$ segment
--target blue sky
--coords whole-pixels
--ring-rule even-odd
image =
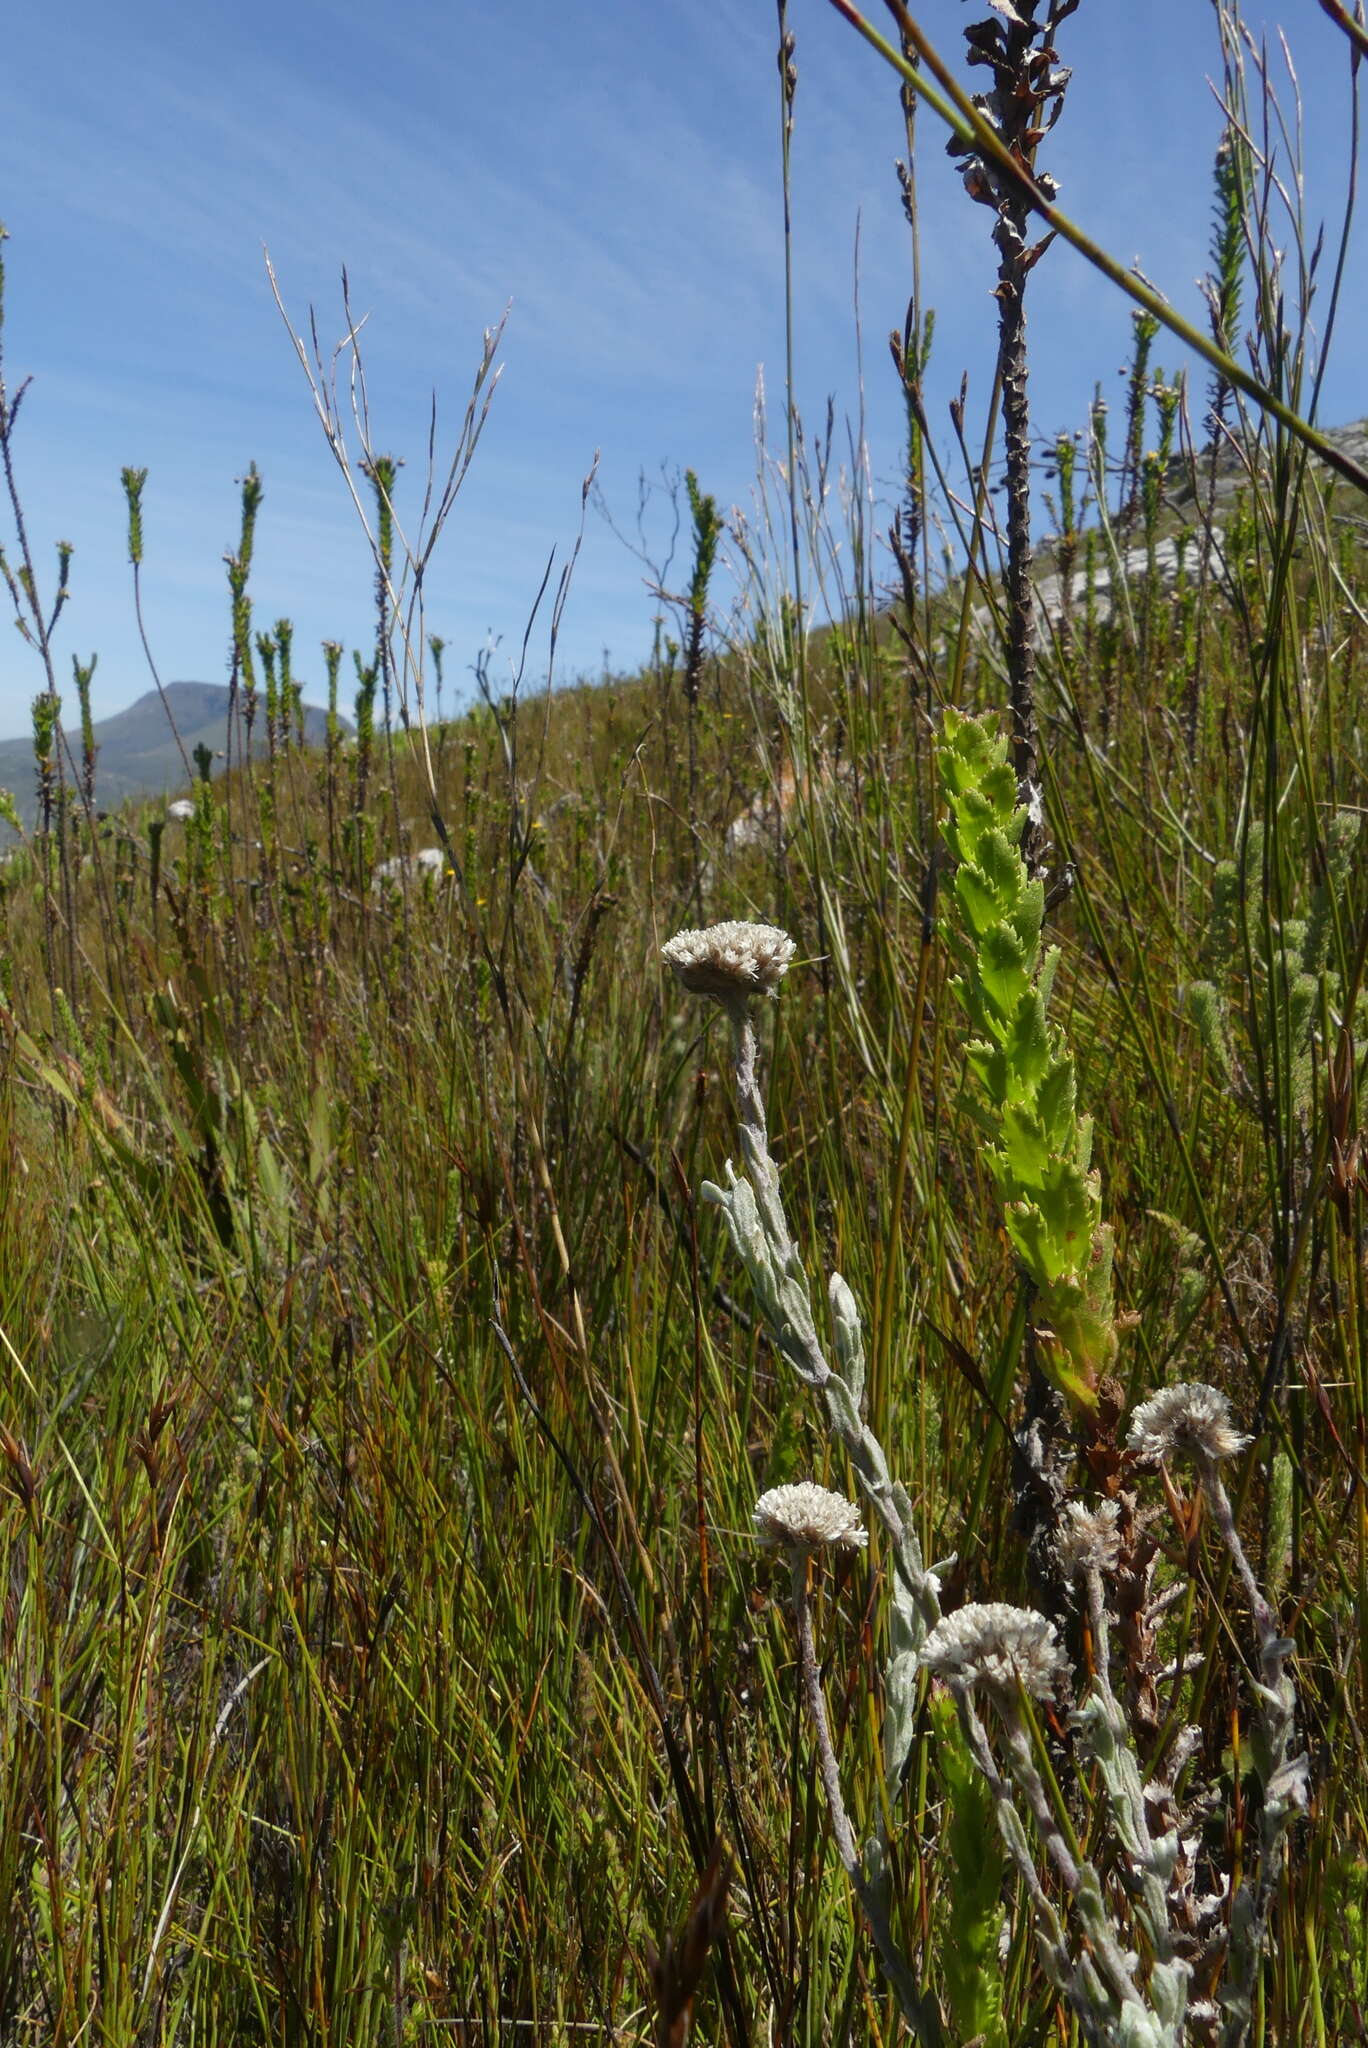
[[[297,670],[319,688],[323,637],[365,647],[371,636],[369,560],[264,277],[267,246],[296,325],[314,304],[325,344],[342,335],[339,275],[345,263],[365,342],[377,444],[408,457],[400,508],[417,492],[433,388],[448,443],[463,411],[483,332],[510,305],[501,379],[484,438],[429,576],[429,626],[448,640],[448,686],[464,692],[479,649],[498,636],[492,674],[506,675],[551,549],[563,562],[579,528],[581,484],[597,450],[601,490],[620,527],[633,527],[640,475],[690,465],[725,507],[747,503],[754,479],[753,398],[762,365],[776,432],[783,402],[783,282],[774,7],[765,0],[596,0],[529,8],[366,0],[71,4],[18,10],[5,35],[11,89],[0,135],[0,217],[8,227],[5,344],[9,384],[32,372],[14,452],[41,573],[59,536],[77,547],[58,662],[97,650],[96,714],[118,710],[151,684],[137,641],[125,555],[120,466],[147,466],[145,607],[162,678],[225,678],[228,630],[222,555],[237,531],[237,478],[255,460],[266,482],[253,583],[256,624],[294,620]],[[904,315],[910,255],[892,172],[902,133],[893,78],[822,0],[791,0],[799,73],[794,152],[798,400],[809,418],[857,410],[854,244],[859,221],[866,408],[875,491],[895,493],[899,418],[884,336]],[[1075,80],[1046,156],[1068,211],[1192,313],[1206,256],[1217,115],[1207,80],[1219,66],[1213,9],[1202,0],[1086,0],[1060,33]],[[965,197],[930,116],[922,117],[923,294],[938,316],[929,398],[936,423],[968,371],[971,423],[980,422],[993,371],[988,216]],[[1056,247],[1033,275],[1031,396],[1042,434],[1081,423],[1096,380],[1115,392],[1129,337],[1128,308],[1068,250]],[[655,609],[641,564],[591,509],[556,660],[561,679],[641,660]],[[1246,10],[1255,32],[1286,25],[1306,110],[1309,214],[1336,223],[1343,202],[1349,93],[1345,44],[1311,0]],[[1321,413],[1331,423],[1368,413],[1360,366],[1368,287],[1356,236],[1338,347]],[[15,632],[0,636],[0,737],[22,732],[42,674]],[[960,0],[929,0],[918,18],[957,68],[967,14]],[[545,625],[533,630],[528,673],[546,670]]]

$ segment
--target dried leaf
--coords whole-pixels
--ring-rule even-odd
[[[1052,231],[1029,248],[1022,259],[1022,276],[1030,272],[1047,250],[1055,238],[1055,233]]]

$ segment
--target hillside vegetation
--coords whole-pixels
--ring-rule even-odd
[[[102,810],[113,810],[126,801],[182,790],[195,776],[199,750],[210,774],[223,773],[229,761],[268,754],[272,742],[264,729],[247,734],[240,704],[234,705],[228,685],[173,680],[161,690],[152,689],[121,711],[89,725],[92,802]],[[32,738],[0,741],[0,788],[10,790],[26,828],[37,823],[39,799]],[[292,704],[289,715],[292,738],[298,743],[322,748],[327,734],[327,714],[318,707]],[[64,734],[67,775],[79,785],[85,772],[85,746],[80,728]]]
[[[1368,914],[1368,574],[1344,494],[1276,422],[1222,401],[1244,483],[1222,501],[1216,548],[1199,445],[1174,509],[1175,409],[1138,326],[1133,437],[1109,452],[1094,425],[1049,484],[1075,598],[1023,637],[991,529],[938,592],[925,569],[930,454],[914,433],[895,593],[876,582],[874,539],[791,465],[797,556],[753,526],[721,538],[741,565],[742,605],[718,630],[715,507],[689,479],[693,582],[643,674],[596,687],[489,699],[426,735],[375,718],[397,642],[386,595],[354,726],[195,784],[193,818],[98,821],[69,789],[0,880],[0,1653],[0,2041],[23,2048],[685,2039],[732,2043],[1068,2043],[1103,2037],[1107,1925],[1156,2012],[1167,1971],[1187,1972],[1189,2010],[1153,2041],[1352,2042],[1368,2030],[1368,1301],[1361,1147]],[[1048,1616],[1061,1659],[1053,1698],[999,1685],[979,1725],[927,1617],[996,1602]],[[778,1000],[732,1006],[690,993],[660,960],[675,932],[755,919],[796,942]],[[1127,1418],[1154,1391],[1194,1382],[1230,1402],[1222,1471],[1143,1458]],[[777,1558],[753,1518],[762,1493],[807,1479],[860,1501],[861,1539]],[[718,1214],[729,1158],[762,1190],[769,1157],[797,1250],[778,1279]],[[1041,822],[989,758],[1031,640]],[[1117,1792],[1072,1712],[1109,1672],[1146,1786]],[[1115,1535],[1105,1611],[1059,1561],[1071,1503]],[[793,1289],[811,1281],[816,1343],[863,1385],[823,1405]],[[1023,1791],[1019,1855],[993,1818],[1028,1751],[1056,1841]],[[1173,1866],[1131,1882],[1134,1812],[1172,1830]],[[1189,534],[1179,572],[1123,562],[1164,519]],[[433,845],[442,867],[375,886],[377,863]],[[822,1743],[866,1859],[849,1878]],[[252,659],[245,571],[234,621],[239,664]],[[1071,1263],[1053,1260],[1054,1231],[1085,1211]],[[984,939],[971,871],[997,878]],[[836,622],[817,632],[803,591],[822,590]],[[879,1495],[872,1442],[906,1493]],[[1062,1987],[1052,1913],[1079,1980]],[[1148,1930],[1182,1909],[1172,1954]]]

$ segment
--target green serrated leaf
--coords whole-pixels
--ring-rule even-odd
[[[1097,1187],[1098,1176],[1094,1173],[1093,1178],[1099,1220],[1095,1229],[1086,1283],[1087,1299],[1090,1307],[1101,1312],[1104,1308],[1108,1321],[1114,1321],[1113,1291],[1115,1236],[1111,1226],[1100,1221],[1100,1191]]]
[[[979,863],[984,842],[997,831],[999,820],[997,812],[977,788],[968,788],[959,798],[947,826],[947,838],[953,854],[963,863],[974,864]]]
[[[1029,956],[1009,923],[1000,923],[985,934],[979,950],[978,961],[981,984],[988,1003],[1005,1024],[1014,1020],[1022,1000],[1031,985]]]
[[[974,940],[981,941],[984,935],[1001,921],[1005,909],[998,895],[980,869],[975,865],[965,862],[958,867],[954,884],[955,895]]]
[[[1055,977],[1060,957],[1059,947],[1051,947],[1046,951],[1041,965],[1037,983],[1042,1009],[1048,1011]]]
[[[1043,1187],[1049,1173],[1053,1153],[1040,1119],[1025,1105],[1008,1103],[1003,1110],[1001,1154],[1018,1188],[1025,1193],[1031,1193]]]
[[[1099,1204],[1093,1177],[1082,1174],[1071,1162],[1057,1159],[1050,1161],[1040,1187],[1032,1191],[1032,1199],[1011,1205],[1007,1219],[1009,1232],[1040,1286],[1050,1288],[1065,1274],[1079,1275],[1087,1266]]]
[[[1004,759],[994,765],[984,777],[980,786],[986,799],[992,806],[997,814],[1004,832],[1014,841],[1019,838],[1025,822],[1025,808],[1019,805],[1016,779],[1012,769]]]
[[[1051,1149],[1058,1153],[1067,1152],[1076,1135],[1076,1091],[1074,1061],[1068,1054],[1054,1054],[1049,1058],[1036,1090],[1036,1108]]]
[[[1092,1143],[1094,1124],[1092,1116],[1085,1116],[1078,1120],[1076,1131],[1074,1154],[1074,1162],[1080,1171],[1086,1174],[1091,1164]]]
[[[1009,1235],[1030,1276],[1042,1290],[1048,1289],[1067,1270],[1067,1253],[1056,1244],[1053,1233],[1039,1207],[1032,1202],[1018,1201],[1007,1205],[1004,1218]]]
[[[1009,1070],[1009,1086],[1002,1099],[1033,1094],[1049,1068],[1053,1047],[1038,986],[1024,992],[1003,1042]]]
[[[1079,1409],[1092,1410],[1097,1406],[1097,1394],[1093,1379],[1103,1368],[1084,1362],[1090,1348],[1074,1316],[1066,1315],[1059,1318],[1060,1327],[1051,1326],[1037,1331],[1035,1356],[1042,1373],[1068,1403]]]
[[[998,826],[994,826],[982,835],[978,845],[977,858],[986,882],[1003,905],[1005,912],[1018,901],[1025,885],[1024,867],[1013,839]]]
[[[1064,1279],[1053,1289],[1043,1290],[1039,1305],[1040,1321],[1054,1341],[1048,1348],[1042,1343],[1039,1354],[1043,1367],[1057,1382],[1066,1377],[1092,1383],[1114,1368],[1118,1346],[1115,1320],[1109,1297],[1110,1247],[1099,1242],[1094,1261],[1094,1269],[1086,1286]],[[1106,1268],[1107,1305],[1103,1308],[1094,1297],[1095,1290],[1103,1285],[1099,1274]]]
[[[1038,1201],[1056,1242],[1068,1255],[1068,1262],[1077,1271],[1087,1264],[1094,1231],[1100,1220],[1100,1195],[1097,1176],[1080,1170],[1072,1161],[1055,1160]]]
[[[1020,894],[1010,916],[1012,927],[1027,954],[1033,956],[1037,947],[1043,923],[1045,898],[1043,882],[1037,879],[1030,882]]]
[[[1007,1057],[1001,1048],[982,1041],[973,1041],[966,1048],[967,1063],[995,1107],[1000,1106],[1007,1098],[1010,1081]]]

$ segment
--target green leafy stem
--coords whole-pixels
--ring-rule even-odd
[[[1000,1197],[1007,1232],[1036,1290],[1035,1329],[1038,1362],[1051,1383],[1075,1410],[1096,1407],[1098,1381],[1116,1359],[1117,1336],[1112,1279],[1112,1233],[1102,1219],[1100,1175],[1091,1165],[1092,1120],[1077,1113],[1074,1061],[1061,1032],[1046,1016],[1059,950],[1043,950],[1044,884],[1031,876],[1019,847],[1026,818],[1006,742],[991,719],[973,719],[946,709],[937,759],[948,813],[942,830],[955,863],[953,891],[959,914],[957,988],[975,1034],[967,1048],[967,1062],[987,1101],[979,1116],[989,1142],[986,1157]]]

